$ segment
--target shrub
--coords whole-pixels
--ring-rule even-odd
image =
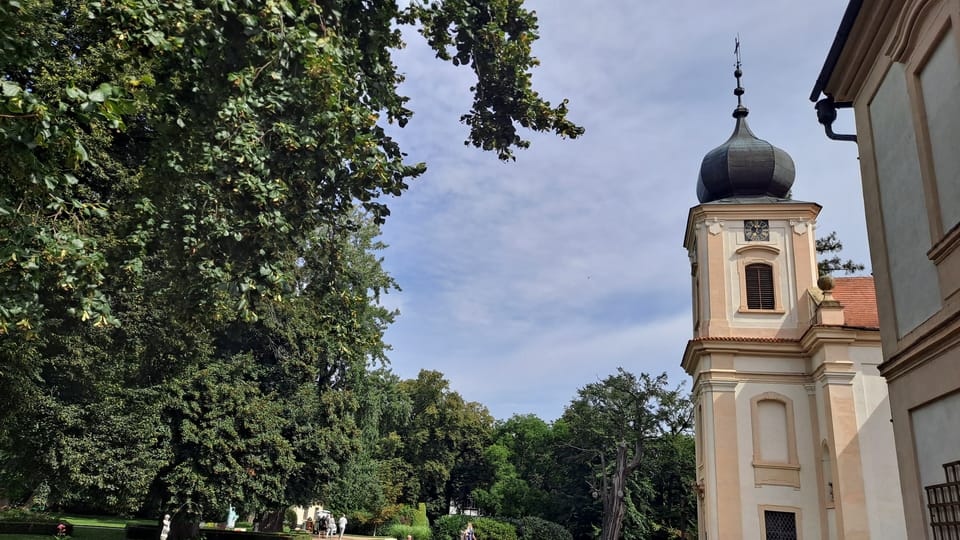
[[[72,534],[73,525],[65,520],[60,520],[46,513],[29,511],[17,508],[11,508],[0,512],[0,534],[22,534],[55,535],[57,531],[57,526],[62,522],[66,527],[66,535]]]
[[[412,507],[406,505],[402,505],[397,511],[395,515],[395,518],[398,523],[408,525],[412,525],[414,521],[414,517],[417,511],[417,510]]]
[[[399,524],[394,524],[387,528],[385,532],[386,535],[400,540],[405,540],[407,535],[411,535],[414,540],[433,540],[433,535],[429,527],[419,526],[414,526]]]
[[[53,536],[57,534],[57,525],[61,522],[53,521],[38,522],[34,521],[9,521],[5,520],[0,522],[0,535],[9,534],[19,534],[42,535]],[[63,522],[67,527],[66,531],[68,535],[72,534],[73,526],[67,522]]]
[[[370,512],[363,510],[347,511],[348,523],[347,529],[350,530],[351,534],[373,534],[376,526],[374,522],[375,515]]]
[[[506,522],[501,522],[491,518],[479,517],[473,520],[474,529],[479,540],[518,540],[516,527]]]
[[[429,521],[427,516],[426,503],[419,503],[417,510],[413,517],[412,525],[415,527],[420,527],[429,528]]]
[[[432,528],[434,535],[434,540],[459,540],[461,531],[465,529],[467,522],[471,519],[469,516],[455,515],[444,515],[435,520]],[[491,538],[487,540],[495,540],[497,539]]]
[[[49,514],[41,512],[36,512],[15,507],[0,511],[0,521],[31,522],[41,523],[54,522],[58,522],[57,518]]]
[[[153,540],[158,538],[161,530],[160,526],[153,525],[127,524],[125,528],[125,537],[129,540]]]
[[[519,520],[519,536],[520,540],[540,540],[544,539],[557,540],[573,540],[572,533],[561,525],[535,516],[528,516]]]
[[[292,529],[296,527],[298,523],[298,517],[296,512],[292,506],[286,510],[284,520],[285,524]]]

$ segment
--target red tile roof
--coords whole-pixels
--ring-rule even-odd
[[[844,307],[845,326],[879,329],[879,322],[874,281],[873,277],[836,277],[834,281],[833,297]]]

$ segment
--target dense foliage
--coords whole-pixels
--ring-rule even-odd
[[[690,402],[681,390],[668,388],[665,374],[655,377],[642,372],[639,376],[621,369],[599,383],[591,383],[580,389],[577,397],[565,411],[563,419],[567,432],[568,457],[587,465],[590,473],[584,481],[589,487],[591,496],[600,502],[602,522],[600,538],[606,540],[649,538],[654,531],[668,529],[686,532],[694,522],[695,504],[690,486],[694,476],[692,452],[679,453],[673,445],[683,445],[693,427]]]
[[[479,539],[592,537],[610,513],[602,500],[614,471],[623,472],[625,538],[689,531],[695,509],[688,486],[693,460],[682,399],[666,391],[661,380],[621,373],[582,389],[561,419],[551,424],[529,415],[496,422],[482,404],[465,401],[439,372],[423,370],[416,379],[402,380],[388,370],[383,332],[395,316],[378,299],[396,285],[381,265],[378,227],[389,214],[384,198],[401,194],[426,165],[409,161],[385,128],[390,123],[402,126],[412,117],[390,54],[402,46],[402,26],[416,26],[440,59],[472,69],[474,101],[462,117],[468,143],[508,159],[525,146],[524,129],[577,137],[583,130],[568,120],[565,101],[553,107],[530,86],[538,21],[520,0],[445,0],[431,3],[357,0],[76,0],[0,1],[0,349],[0,497],[21,505],[152,516],[175,514],[171,540],[194,536],[199,519],[220,520],[232,504],[241,515],[254,514],[262,529],[279,529],[290,505],[326,501],[350,516],[351,527],[373,533],[398,523],[420,538],[430,522],[436,538],[458,538],[466,518],[445,516],[451,505],[501,517],[474,519]],[[633,444],[629,470],[616,467],[613,455],[623,440]],[[625,406],[632,383],[654,400]]]
[[[375,372],[385,361],[384,329],[394,315],[378,306],[377,296],[395,285],[380,267],[376,230],[389,213],[383,199],[400,194],[426,166],[409,162],[384,126],[405,124],[411,117],[391,55],[402,44],[400,26],[417,26],[440,58],[474,70],[474,104],[464,115],[468,142],[508,159],[526,145],[523,128],[577,137],[583,130],[566,119],[566,105],[552,106],[530,87],[538,22],[519,0],[453,0],[426,4],[348,0],[171,0],[0,1],[0,309],[0,498],[121,513],[176,514],[171,539],[195,534],[198,516],[223,513],[230,504],[257,515],[266,528],[280,527],[286,506],[336,496],[384,523],[392,505],[423,499],[437,513],[462,474],[452,471],[459,452],[478,460],[490,415],[446,391],[440,417],[429,419],[430,400]],[[442,450],[394,443],[385,426],[403,426],[412,413],[425,422],[408,435],[416,441],[455,424]],[[348,492],[345,476],[375,490]],[[386,399],[377,392],[397,387]]]

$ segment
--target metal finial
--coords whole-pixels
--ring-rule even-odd
[[[742,105],[742,96],[745,91],[741,84],[742,71],[741,67],[740,38],[739,40],[739,33],[735,38],[735,51],[736,65],[734,73],[737,83],[734,93],[737,97],[738,103],[733,115],[736,118],[747,117],[748,109]]]

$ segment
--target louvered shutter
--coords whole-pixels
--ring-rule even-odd
[[[773,284],[772,266],[761,263],[747,265],[745,270],[746,276],[747,307],[750,309],[766,309],[770,310],[775,309],[775,302]]]

